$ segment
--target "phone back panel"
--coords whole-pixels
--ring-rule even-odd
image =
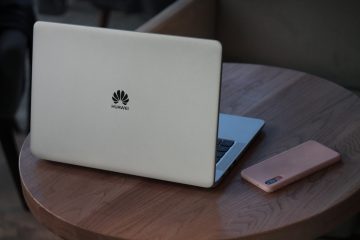
[[[311,140],[290,149],[243,170],[241,173],[242,177],[265,191],[270,192],[274,191],[295,181],[312,173],[330,165],[340,160],[340,154],[333,150],[315,141]]]

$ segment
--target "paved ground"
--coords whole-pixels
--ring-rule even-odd
[[[3,152],[1,148],[0,150],[0,239],[3,240],[57,240],[61,239],[54,235],[42,226],[33,218],[31,214],[23,209],[20,202],[18,198],[17,192],[15,190],[15,186],[11,178],[9,170],[4,158]],[[21,135],[18,139],[19,143],[24,139]]]

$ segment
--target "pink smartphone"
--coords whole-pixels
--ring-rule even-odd
[[[340,160],[340,154],[333,150],[313,140],[310,140],[261,162],[243,170],[240,174],[243,178],[267,192],[272,192],[323,168],[324,168]]]

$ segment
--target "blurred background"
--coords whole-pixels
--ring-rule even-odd
[[[31,240],[60,239],[38,223],[27,210],[20,196],[20,186],[17,173],[17,152],[29,130],[29,118],[31,61],[32,27],[35,20],[77,24],[82,25],[104,27],[128,30],[134,30],[175,0],[0,0],[0,135],[1,139],[0,156],[0,240],[6,240],[24,239]]]

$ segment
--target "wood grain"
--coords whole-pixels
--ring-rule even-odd
[[[349,91],[326,80],[304,73],[280,68],[245,64],[224,64],[221,103],[221,112],[261,118],[267,121],[263,131],[221,184],[214,189],[205,189],[80,167],[45,161],[35,158],[30,152],[28,139],[24,142],[20,158],[20,170],[25,198],[34,216],[52,231],[66,239],[275,239],[310,239],[325,233],[342,221],[360,210],[360,99]],[[309,139],[314,139],[342,153],[342,163],[334,165],[295,183],[275,193],[266,193],[241,179],[240,170]]]

